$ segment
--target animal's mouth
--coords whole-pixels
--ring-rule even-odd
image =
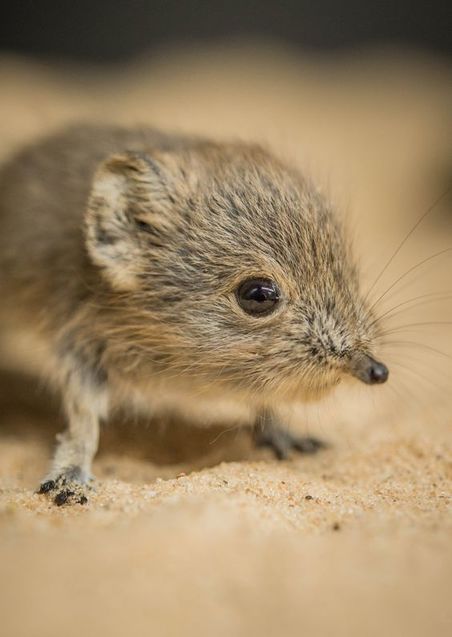
[[[377,384],[381,384],[386,382],[389,375],[389,371],[386,365],[367,354],[358,354],[351,359],[347,369],[348,372],[355,377],[365,383],[370,385]]]

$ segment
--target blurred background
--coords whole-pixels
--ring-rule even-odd
[[[450,1],[411,2],[230,0],[226,2],[127,0],[25,1],[6,4],[0,22],[0,160],[5,160],[17,147],[73,120],[142,124],[214,136],[259,141],[310,173],[329,194],[348,223],[361,266],[362,280],[389,330],[380,353],[391,369],[391,382],[376,391],[361,387],[344,388],[323,404],[287,411],[286,420],[297,430],[318,435],[333,444],[322,456],[279,465],[253,449],[245,431],[196,431],[185,423],[148,427],[123,422],[104,431],[94,473],[101,479],[90,510],[53,511],[32,492],[46,467],[54,434],[62,428],[58,409],[38,408],[29,383],[0,376],[0,513],[1,613],[7,635],[143,635],[274,635],[403,636],[450,635],[451,516],[449,511],[452,401],[451,270],[452,201],[445,193],[452,183],[452,11]],[[416,221],[436,201],[436,205],[417,228]]]
[[[381,162],[398,162],[396,169],[387,171],[397,180],[402,170],[418,183],[420,175],[410,172],[421,154],[427,167],[420,180],[429,179],[435,192],[450,180],[450,166],[452,21],[450,3],[438,1],[410,3],[399,0],[391,3],[308,1],[233,0],[229,2],[122,0],[24,2],[6,5],[0,24],[3,122],[16,115],[21,124],[16,129],[6,123],[2,152],[8,152],[8,146],[70,119],[106,119],[151,123],[173,128],[260,139],[310,162],[345,190],[347,197],[353,193],[344,180],[360,181],[358,175],[347,172],[346,165],[371,161],[367,169],[381,171]],[[394,132],[400,136],[399,147],[387,149]],[[27,99],[27,90],[33,91],[33,101]]]
[[[390,3],[307,1],[276,2],[251,0],[223,2],[135,0],[56,2],[24,2],[7,5],[0,23],[0,160],[21,144],[73,120],[113,121],[129,125],[144,124],[220,137],[258,140],[314,176],[348,219],[362,267],[363,286],[370,284],[419,216],[450,187],[452,176],[452,12],[450,3],[437,1],[410,3],[400,0]],[[450,245],[451,197],[444,196],[374,287],[375,299],[409,267]],[[427,267],[403,279],[404,290],[395,298],[402,303],[415,296],[412,287],[420,286],[418,293],[445,291],[440,273],[449,273],[448,254],[427,265],[436,273],[433,282],[427,275]],[[382,301],[382,311],[387,310],[394,297],[388,293]]]
[[[334,53],[359,49],[371,46],[393,46],[428,51],[448,56],[452,54],[450,3],[438,0],[413,2],[401,0],[374,3],[370,2],[321,0],[315,2],[293,0],[278,2],[267,0],[230,0],[226,2],[214,2],[166,0],[155,1],[145,0],[49,1],[38,3],[31,0],[24,0],[19,3],[11,3],[4,10],[0,27],[2,47],[10,51],[53,58],[105,63],[122,62],[140,54],[176,44],[193,46],[228,39],[270,39],[308,51]]]

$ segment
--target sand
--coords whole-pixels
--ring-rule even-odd
[[[291,409],[285,416],[293,429],[328,439],[331,447],[314,457],[300,457],[278,464],[267,451],[253,449],[248,432],[219,427],[201,430],[183,422],[109,423],[102,432],[100,452],[94,466],[98,480],[88,505],[58,508],[34,493],[50,456],[53,438],[62,425],[56,401],[32,381],[5,372],[0,378],[0,633],[6,637],[101,636],[293,636],[447,636],[452,630],[451,410],[451,332],[447,325],[408,326],[380,350],[391,369],[391,382],[385,387],[346,386],[319,406]],[[302,57],[273,48],[255,48],[178,51],[116,71],[54,70],[27,60],[0,59],[1,155],[7,155],[20,143],[67,120],[89,118],[150,122],[167,127],[263,140],[329,181],[332,192],[348,208],[363,264],[363,281],[368,285],[420,213],[445,186],[452,166],[451,129],[452,69],[443,61],[389,52],[334,60]],[[375,298],[412,265],[451,244],[451,209],[444,202],[410,239],[374,290]],[[401,281],[381,304],[381,312],[418,295],[447,290],[451,263],[447,254],[426,264]],[[451,306],[444,300],[398,314],[390,325],[449,320]]]

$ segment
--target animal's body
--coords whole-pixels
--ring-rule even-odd
[[[85,501],[84,487],[91,477],[91,462],[97,448],[99,422],[116,408],[135,409],[151,414],[169,409],[197,421],[233,419],[244,424],[264,423],[263,442],[272,445],[281,457],[293,446],[310,451],[318,447],[314,440],[296,440],[274,428],[279,404],[316,399],[350,372],[368,384],[386,381],[387,369],[371,357],[378,325],[362,297],[348,244],[332,207],[311,182],[258,146],[238,143],[217,143],[198,138],[164,134],[151,129],[126,129],[81,125],[51,136],[18,153],[0,171],[0,351],[5,362],[41,375],[61,394],[69,426],[61,436],[50,471],[40,488],[44,492],[56,490],[56,502]]]

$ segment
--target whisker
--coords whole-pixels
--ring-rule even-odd
[[[370,323],[370,327],[372,327],[381,320],[389,316],[390,318],[401,313],[401,312],[394,313],[396,310],[402,307],[413,303],[416,301],[423,301],[415,304],[403,311],[431,303],[434,303],[439,301],[452,299],[452,291],[448,292],[440,292],[424,294],[404,301],[392,307],[377,317]]]
[[[218,433],[213,439],[209,441],[209,445],[213,445],[214,444],[225,434],[232,431],[242,429],[244,425],[238,424],[237,424],[223,430]]]
[[[405,345],[413,346],[419,347],[445,357],[452,360],[452,355],[442,351],[430,345],[416,341],[409,341],[406,340],[402,341],[385,341],[381,344],[385,345],[389,344],[390,346]]]
[[[450,186],[440,195],[420,217],[400,243],[392,255],[378,275],[371,287],[368,291],[365,298],[367,299],[375,287],[401,250],[408,240],[424,220],[435,208],[441,202],[452,192],[452,186]]]
[[[447,253],[452,252],[452,248],[450,247],[438,252],[424,259],[420,262],[411,267],[403,274],[396,279],[377,299],[370,307],[368,311],[372,311],[375,307],[394,287],[411,273],[426,263]]]
[[[425,382],[427,382],[431,385],[432,385],[434,389],[438,391],[442,391],[440,386],[436,383],[430,378],[426,376],[425,376],[415,369],[411,367],[408,367],[398,362],[392,363],[397,367],[399,367],[412,374],[416,376]]]
[[[415,394],[411,380],[407,376],[402,374],[397,377],[397,385],[392,384],[387,387],[392,390],[395,396],[395,400],[397,401],[397,405],[400,405],[400,399],[403,398],[403,394],[405,394],[415,403],[419,403],[419,392]],[[411,370],[402,365],[396,365],[405,372],[410,372]]]
[[[452,321],[425,321],[423,322],[419,322],[402,325],[386,330],[381,331],[379,335],[383,336],[398,332],[402,330],[407,329],[414,327],[437,326],[452,326]]]

